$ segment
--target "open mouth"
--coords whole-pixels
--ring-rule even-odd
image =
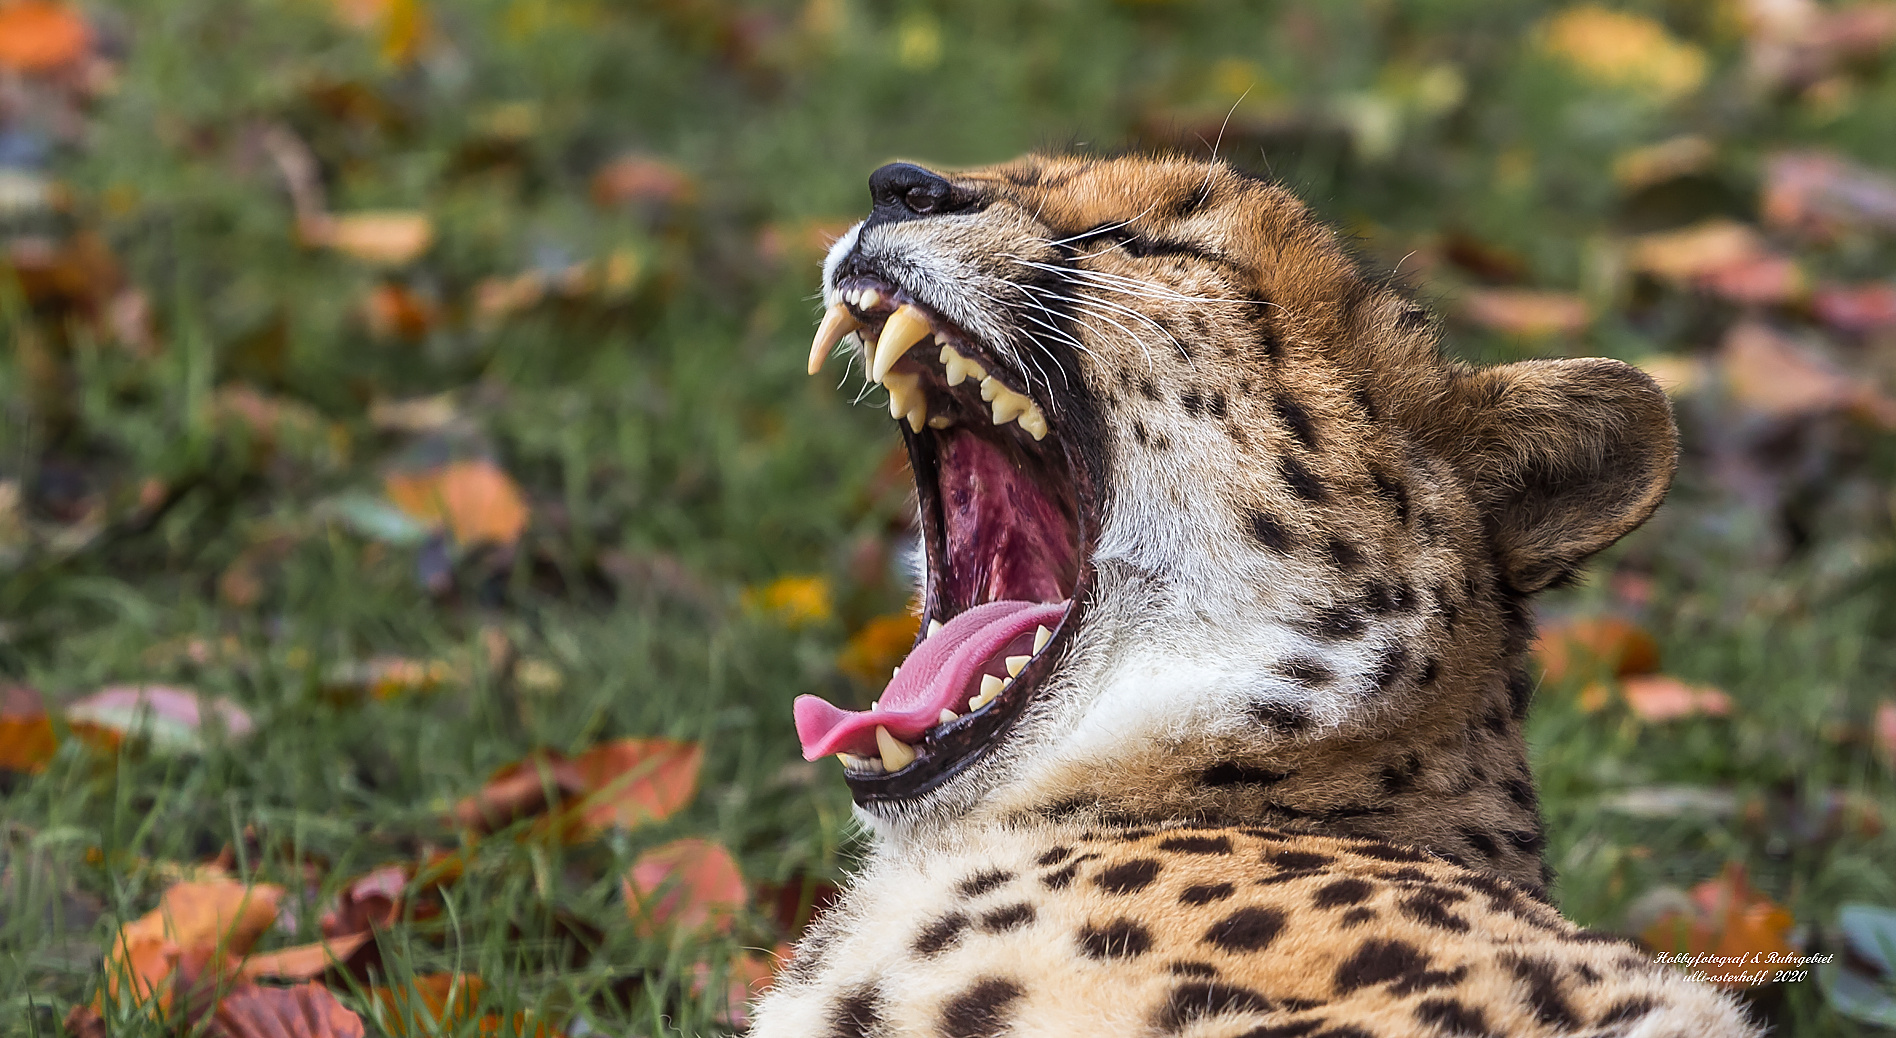
[[[919,496],[926,560],[922,634],[870,711],[846,711],[816,696],[800,696],[793,709],[805,759],[839,754],[858,802],[904,799],[930,790],[995,747],[1052,673],[1078,622],[1077,606],[1088,581],[1083,546],[1090,533],[1083,509],[1091,496],[1084,469],[1049,416],[1052,402],[1034,400],[1019,374],[1008,370],[992,350],[885,278],[863,274],[844,279],[812,345],[811,373],[844,336],[857,335],[870,376],[888,388],[892,415],[904,435]]]

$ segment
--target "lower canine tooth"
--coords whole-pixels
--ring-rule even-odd
[[[944,724],[957,720],[959,716],[953,711],[944,707],[940,712],[939,717],[939,722]]]
[[[917,755],[912,747],[891,735],[885,727],[877,726],[876,737],[880,758],[885,769],[890,772],[895,772],[907,766],[915,760]]]

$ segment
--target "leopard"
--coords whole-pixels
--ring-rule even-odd
[[[805,758],[838,757],[868,846],[835,904],[813,923],[752,1015],[755,1038],[987,1038],[1090,1034],[1188,1038],[1378,1038],[1479,1035],[1657,1038],[1762,1034],[1735,997],[1660,964],[1625,938],[1576,926],[1552,904],[1545,832],[1522,729],[1537,687],[1530,668],[1534,594],[1576,578],[1583,562],[1643,523],[1663,501],[1677,465],[1678,437],[1667,395],[1637,367],[1606,358],[1539,358],[1482,367],[1448,355],[1442,321],[1285,187],[1213,157],[1041,153],[965,171],[894,161],[870,175],[871,210],[827,252],[811,374],[837,357],[887,404],[915,479],[917,640],[869,710],[799,695],[791,708]]]

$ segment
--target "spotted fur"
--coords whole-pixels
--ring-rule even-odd
[[[1331,232],[1285,191],[1217,164],[1175,159],[1035,157],[967,174],[904,173],[925,193],[879,197],[874,215],[839,241],[825,268],[827,303],[845,279],[873,270],[982,342],[1015,388],[1039,402],[1094,495],[1085,561],[1093,576],[1055,666],[1018,717],[973,765],[915,796],[865,800],[861,813],[877,837],[865,868],[798,950],[796,964],[758,1008],[761,1038],[1117,1034],[1291,1038],[1420,1035],[1754,1035],[1726,997],[1680,980],[1626,944],[1576,929],[1546,903],[1545,839],[1520,729],[1534,691],[1523,660],[1532,631],[1527,599],[1642,522],[1665,494],[1676,442],[1666,398],[1637,370],[1607,359],[1536,361],[1480,370],[1442,357],[1428,316],[1396,290],[1362,274]]]

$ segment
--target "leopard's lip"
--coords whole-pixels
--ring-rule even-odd
[[[812,372],[845,335],[857,335],[866,374],[890,389],[890,410],[908,450],[920,502],[926,563],[922,630],[905,666],[942,666],[940,673],[906,674],[899,667],[883,698],[895,705],[885,714],[841,711],[813,697],[799,697],[797,722],[807,756],[839,754],[853,795],[862,805],[896,802],[919,796],[961,773],[1000,744],[1058,667],[1078,628],[1091,575],[1086,549],[1096,528],[1088,471],[1059,427],[1060,401],[1034,398],[1031,381],[1007,365],[993,349],[886,277],[859,271],[831,286],[832,302],[811,349]],[[998,645],[989,658],[942,663],[952,654],[928,639],[939,634],[945,644],[976,643],[975,657]],[[1004,614],[1035,620],[1017,632],[1006,626]],[[991,624],[968,611],[977,609],[1000,618]]]

